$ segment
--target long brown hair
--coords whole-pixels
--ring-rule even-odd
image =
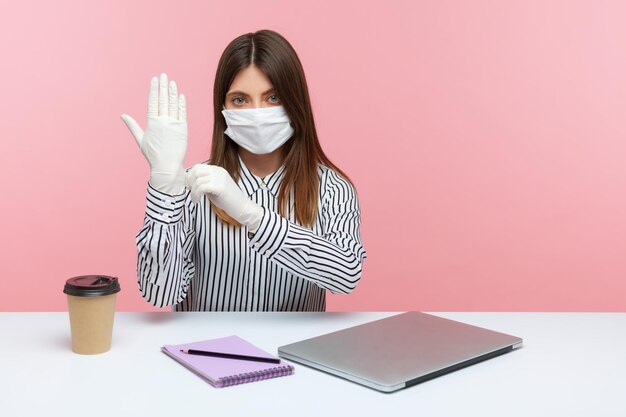
[[[227,126],[221,111],[225,102],[225,96],[237,73],[253,63],[269,78],[289,117],[294,131],[293,135],[286,143],[285,170],[278,197],[279,214],[287,218],[286,208],[289,191],[293,188],[295,200],[294,204],[295,218],[302,226],[311,227],[316,219],[319,184],[317,164],[320,163],[333,169],[352,184],[348,176],[331,162],[324,153],[319,143],[314,122],[308,89],[302,65],[295,51],[288,41],[274,30],[260,30],[253,33],[248,33],[235,38],[225,49],[219,61],[214,86],[214,125],[210,163],[225,168],[237,183],[239,175],[238,145],[225,136],[224,132]],[[242,226],[222,210],[213,205],[216,214],[224,221],[235,226]]]

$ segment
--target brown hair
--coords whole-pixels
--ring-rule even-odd
[[[269,30],[260,30],[239,36],[226,47],[219,61],[214,86],[214,124],[210,164],[224,167],[237,183],[239,175],[238,145],[224,135],[227,126],[221,111],[225,102],[225,96],[238,72],[252,64],[256,66],[269,78],[289,117],[295,134],[285,143],[285,170],[278,197],[279,212],[283,217],[287,217],[286,208],[289,191],[293,187],[295,200],[294,207],[296,220],[305,227],[312,227],[317,213],[319,182],[316,164],[320,163],[334,170],[352,184],[348,176],[332,163],[323,152],[316,132],[308,90],[302,65],[295,51],[288,41],[276,32]],[[229,216],[224,211],[213,205],[216,214],[224,221],[232,225],[241,226],[238,222]]]

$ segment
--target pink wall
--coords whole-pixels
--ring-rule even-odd
[[[142,225],[148,166],[118,115],[128,113],[144,124],[149,78],[163,71],[177,81],[188,102],[190,133],[188,165],[205,160],[210,148],[212,85],[219,56],[229,41],[243,33],[268,27],[283,34],[298,51],[307,75],[321,141],[329,156],[355,180],[363,209],[362,235],[368,254],[361,283],[351,295],[329,295],[328,310],[521,311],[626,311],[626,3],[618,1],[436,1],[327,2],[261,1],[114,1],[86,2],[59,0],[52,2],[12,2],[0,16],[2,66],[0,185],[4,196],[1,211],[0,311],[65,311],[64,282],[70,276],[93,272],[120,276],[122,288],[118,310],[154,310],[141,297],[136,284],[134,236]]]

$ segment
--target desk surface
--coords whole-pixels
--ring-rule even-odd
[[[68,416],[88,415],[93,416],[253,415],[292,416],[381,416],[404,415],[435,416],[626,416],[626,313],[430,313],[522,337],[525,346],[509,353],[394,393],[385,394],[297,364],[295,375],[219,389],[214,388],[162,353],[161,344],[176,344],[235,334],[247,339],[271,353],[276,353],[278,346],[399,313],[395,312],[340,313],[158,312],[116,313],[112,349],[101,355],[78,355],[71,351],[68,313],[0,313],[0,391],[2,415],[11,416],[39,416],[57,410]]]

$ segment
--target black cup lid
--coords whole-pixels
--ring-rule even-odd
[[[97,296],[110,295],[120,291],[120,286],[117,277],[113,277],[104,275],[84,275],[70,278],[66,282],[63,292],[69,295],[78,296]]]

